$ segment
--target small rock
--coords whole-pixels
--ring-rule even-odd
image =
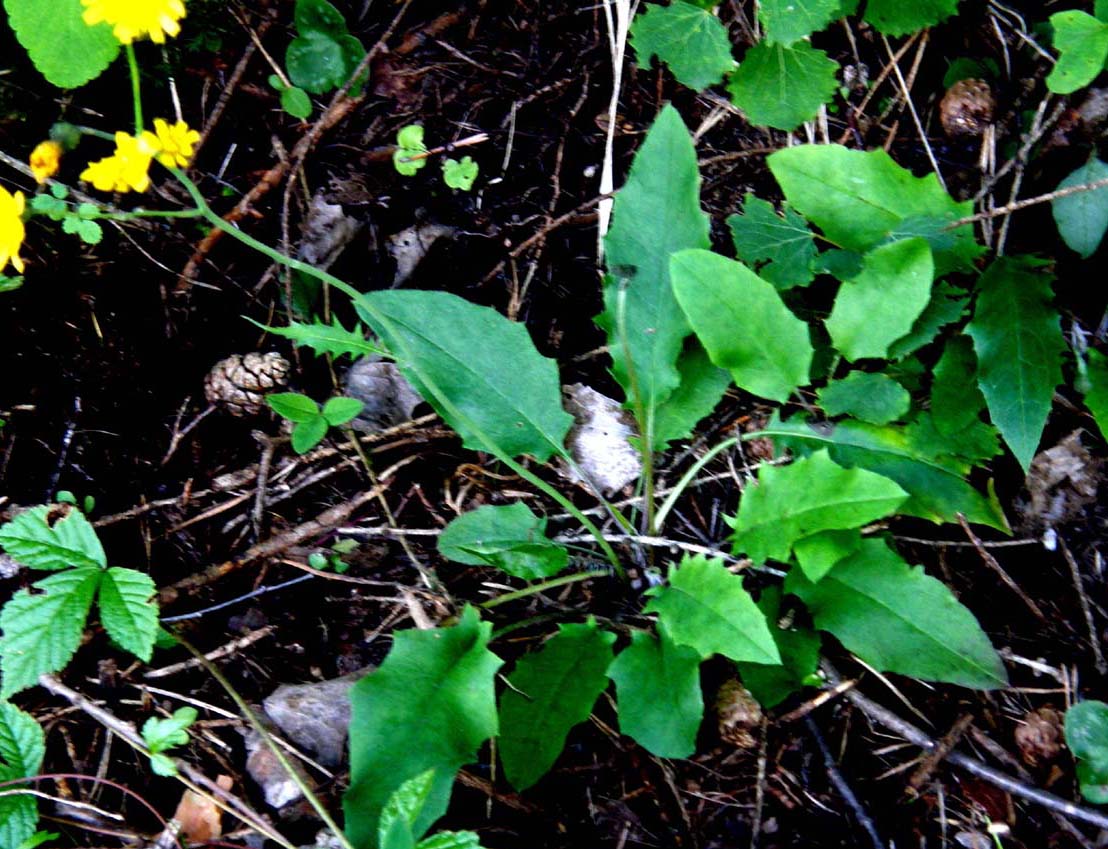
[[[322,764],[330,768],[338,767],[343,758],[351,713],[349,694],[351,688],[364,673],[360,672],[340,678],[300,685],[282,685],[263,701],[263,707],[266,714],[289,740],[311,754]]]
[[[319,193],[313,197],[305,222],[302,227],[302,235],[297,257],[318,268],[325,270],[331,266],[345,248],[354,238],[362,228],[362,222],[345,214],[341,204],[327,202]]]
[[[271,352],[266,354],[252,353],[230,356],[216,363],[204,379],[205,395],[210,404],[221,406],[233,415],[240,417],[259,414],[265,406],[265,397],[270,391],[287,385],[290,363],[278,353]]]
[[[246,767],[249,774],[262,790],[267,804],[274,809],[280,809],[301,798],[303,794],[295,780],[289,775],[260,735],[255,730],[250,730],[246,738],[247,759]]]
[[[447,237],[451,238],[458,232],[455,228],[435,223],[427,222],[409,227],[388,238],[388,250],[396,262],[397,267],[392,286],[399,286],[408,279],[436,241],[441,238]]]
[[[1013,733],[1022,758],[1028,766],[1035,767],[1046,764],[1057,758],[1063,745],[1063,715],[1051,707],[1047,706],[1028,713]]]
[[[566,439],[566,446],[577,464],[580,474],[573,468],[569,469],[569,479],[580,480],[582,476],[603,494],[608,495],[637,480],[642,472],[640,453],[631,445],[630,438],[638,436],[632,418],[618,402],[583,384],[574,384],[563,387],[563,408],[574,417],[575,422]]]
[[[946,134],[951,137],[980,137],[993,121],[996,105],[995,99],[988,83],[979,79],[964,79],[953,84],[946,92],[940,104],[940,120]]]
[[[363,402],[363,409],[351,423],[352,427],[365,433],[377,433],[412,419],[414,410],[422,401],[421,397],[393,363],[367,356],[358,360],[347,372],[344,378],[344,395]]]

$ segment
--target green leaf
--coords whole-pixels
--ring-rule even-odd
[[[685,556],[680,565],[670,568],[668,585],[651,588],[646,594],[653,597],[643,611],[659,613],[659,629],[665,629],[676,644],[694,648],[703,659],[713,654],[721,654],[734,660],[773,664],[781,661],[764,617],[743,587],[742,578],[730,572],[721,560],[710,560],[698,555],[694,557]]]
[[[910,407],[910,395],[901,384],[884,374],[852,371],[843,379],[831,381],[826,387],[817,391],[818,402],[828,416],[850,415],[863,421],[881,425],[903,418]]]
[[[29,837],[19,844],[18,849],[35,849],[45,843],[59,839],[59,833],[40,830],[35,832]],[[0,838],[0,846],[5,846],[2,842],[2,838]]]
[[[393,154],[393,164],[398,173],[404,176],[412,176],[427,164],[427,158],[414,158],[428,152],[424,141],[424,131],[422,125],[414,124],[402,127],[398,132],[396,149]]]
[[[44,735],[42,729],[31,716],[9,703],[0,701],[0,783],[37,776],[40,772],[44,755]],[[0,849],[18,849],[34,834],[38,820],[37,802],[33,795],[0,795]],[[25,785],[11,784],[0,789],[0,793],[19,789]]]
[[[438,540],[438,551],[447,559],[470,565],[491,565],[515,577],[528,580],[550,577],[565,569],[568,564],[568,552],[564,547],[550,540],[545,534],[546,520],[536,515],[522,501],[504,506],[486,505],[460,515],[443,528]]]
[[[743,684],[763,707],[769,709],[775,707],[791,695],[809,684],[817,669],[820,651],[820,638],[811,628],[792,626],[786,629],[777,624],[780,617],[781,589],[775,587],[764,590],[758,606],[771,624],[771,633],[781,655],[781,665],[765,665],[745,663],[737,664]]]
[[[677,300],[714,364],[729,371],[739,388],[784,403],[796,388],[807,383],[813,352],[807,325],[789,311],[774,288],[740,263],[704,250],[685,250],[672,255],[670,271]]]
[[[687,344],[677,365],[681,381],[678,388],[656,409],[654,423],[654,450],[663,451],[672,440],[689,438],[698,422],[710,414],[723,396],[731,381],[730,373],[714,365],[701,345],[694,341]]]
[[[297,31],[301,35],[311,32],[318,32],[338,37],[347,33],[347,25],[341,12],[334,6],[326,0],[297,0],[294,12],[294,20]]]
[[[861,273],[841,286],[826,325],[835,346],[850,361],[866,358],[885,358],[891,344],[908,333],[929,302],[935,270],[930,247],[923,238],[914,238],[895,242],[876,248],[865,255]]]
[[[606,279],[604,289],[605,310],[595,321],[606,331],[614,376],[630,399],[638,391],[646,420],[638,424],[649,445],[658,444],[653,432],[656,408],[678,387],[680,378],[676,365],[690,329],[676,301],[670,279],[670,254],[685,248],[709,248],[709,218],[701,210],[699,200],[700,183],[695,146],[679,114],[671,105],[663,108],[634,159],[629,175],[614,201],[612,226],[605,239],[606,263],[614,273]]]
[[[1028,471],[1050,411],[1055,387],[1062,381],[1061,358],[1065,345],[1057,310],[1051,305],[1053,276],[1037,261],[1024,258],[998,258],[978,280],[975,314],[965,331],[973,338],[977,355],[979,384],[987,402],[990,417],[1024,470]]]
[[[820,581],[838,562],[857,551],[863,539],[858,528],[843,530],[826,530],[797,540],[794,545],[794,552],[798,563],[807,578],[814,583]]]
[[[291,435],[291,445],[294,451],[299,454],[305,453],[320,443],[326,435],[329,425],[326,419],[321,415],[317,413],[314,417],[307,419],[296,424]]]
[[[621,733],[630,737],[653,755],[664,758],[687,758],[695,752],[696,738],[704,710],[699,678],[700,654],[695,649],[676,644],[662,628],[657,639],[647,632],[632,631],[630,645],[617,656],[607,674],[616,684],[619,726]]]
[[[164,777],[175,777],[178,773],[176,764],[172,758],[164,754],[157,753],[150,755],[150,764],[153,772],[157,775]]]
[[[1006,687],[1008,679],[1002,662],[970,611],[960,604],[946,586],[917,567],[911,567],[881,539],[865,539],[857,552],[835,566],[820,583],[810,583],[799,570],[790,571],[784,589],[798,596],[806,604],[817,628],[832,633],[846,648],[879,671],[893,672],[918,678],[986,689]]]
[[[78,567],[49,576],[32,585],[36,593],[23,589],[13,595],[0,612],[0,627],[4,631],[0,641],[0,670],[3,674],[0,698],[6,698],[36,684],[40,675],[58,671],[64,668],[78,648],[92,600],[102,575],[101,569],[92,567]]]
[[[1078,761],[1077,772],[1081,793],[1088,802],[1095,804],[1108,804],[1108,704],[1098,700],[1085,700],[1074,705],[1065,713],[1064,730],[1067,747]]]
[[[415,832],[420,835],[446,810],[455,771],[475,758],[478,746],[498,733],[494,679],[502,661],[487,649],[492,624],[482,623],[473,607],[466,607],[457,625],[445,629],[396,631],[392,649],[379,668],[355,684],[351,692],[352,720],[350,727],[351,785],[344,797],[347,835],[356,846],[375,847],[380,813],[394,791],[408,779],[434,768],[435,778],[427,803],[417,818]]]
[[[103,237],[103,231],[101,226],[98,222],[89,220],[78,221],[76,230],[77,234],[84,244],[91,245],[96,245],[100,243]]]
[[[888,358],[899,360],[933,341],[937,336],[942,328],[961,319],[968,304],[968,295],[965,291],[941,280],[933,287],[931,301],[914,323],[910,332],[889,346]]]
[[[309,347],[319,356],[329,354],[335,356],[349,355],[354,359],[370,355],[388,356],[388,352],[379,345],[366,339],[361,325],[356,323],[353,329],[347,330],[335,315],[330,325],[318,320],[311,325],[290,320],[288,327],[273,327],[248,319],[252,323],[272,334],[293,340],[296,345]]]
[[[936,219],[949,223],[974,213],[972,200],[957,204],[944,190],[933,173],[919,178],[899,166],[881,149],[866,152],[853,150],[837,145],[801,145],[776,151],[766,159],[790,204],[821,229],[828,238],[842,248],[863,254],[883,243],[896,228],[911,219]],[[936,251],[936,266],[942,268],[947,262],[970,263],[982,252],[975,240],[972,223],[950,231],[955,237],[953,252]]]
[[[1087,375],[1088,387],[1083,393],[1086,407],[1092,415],[1101,433],[1102,438],[1108,439],[1108,357],[1094,349],[1089,349],[1087,353]]]
[[[343,86],[364,54],[364,48],[358,40],[349,34],[336,36],[313,30],[302,34],[291,42],[286,53],[286,65],[289,78],[295,86],[314,94],[321,94]]]
[[[654,56],[667,65],[678,82],[696,91],[705,89],[720,82],[722,78],[734,65],[727,29],[713,13],[683,0],[675,0],[668,6],[646,4],[644,12],[636,17],[630,29],[630,38],[639,67],[646,67]]]
[[[364,403],[358,399],[340,396],[330,398],[322,407],[322,416],[330,426],[337,427],[354,419],[363,409]]]
[[[896,512],[909,496],[896,482],[861,468],[846,469],[832,461],[826,450],[822,450],[782,468],[764,464],[759,469],[757,486],[747,488],[741,499],[737,516],[727,520],[735,530],[732,540],[736,552],[742,551],[759,563],[769,559],[787,561],[795,541],[820,531],[855,528]]]
[[[283,111],[292,116],[304,120],[311,115],[313,108],[309,95],[302,89],[296,86],[290,86],[282,89],[280,93],[280,101]]]
[[[320,409],[317,402],[300,393],[290,392],[283,393],[272,393],[266,396],[266,403],[281,417],[295,423],[307,422],[320,417]]]
[[[607,685],[607,670],[612,661],[612,647],[616,638],[614,634],[600,630],[590,616],[584,624],[565,624],[539,651],[523,656],[508,679],[509,687],[503,692],[500,702],[500,720],[501,732],[498,746],[507,779],[516,789],[522,791],[534,785],[553,765],[564,746],[567,735],[573,727],[587,719],[597,698]]]
[[[12,29],[38,71],[52,84],[62,88],[76,88],[99,76],[118,55],[120,44],[109,25],[87,26],[82,19],[84,8],[79,0],[2,0]]]
[[[148,575],[129,569],[113,567],[105,572],[99,587],[98,599],[101,621],[113,641],[145,662],[150,662],[158,629],[158,607],[153,598],[156,593],[156,586]]]
[[[460,161],[449,158],[443,161],[442,166],[444,182],[450,188],[465,191],[470,191],[479,171],[477,163],[469,156],[464,156]]]
[[[427,800],[434,782],[435,770],[430,769],[403,783],[391,796],[381,812],[378,834],[379,846],[383,849],[413,849],[417,843],[413,832],[415,823]]]
[[[864,19],[876,27],[878,31],[887,36],[896,36],[903,35],[938,24],[956,13],[959,0],[915,0],[909,4],[901,0],[869,0],[866,7]]]
[[[1108,228],[1108,186],[1094,191],[1085,191],[1052,200],[1052,212],[1060,234],[1068,246],[1086,260],[1096,252]],[[1056,189],[1060,190],[1108,179],[1108,163],[1094,158],[1063,179]]]
[[[824,52],[803,41],[790,46],[773,45],[763,41],[749,49],[738,69],[730,77],[728,88],[734,102],[754,125],[789,130],[816,117],[821,106],[830,101],[836,90],[839,65]]]
[[[198,711],[192,707],[186,706],[176,709],[169,718],[150,717],[144,722],[141,731],[144,742],[152,754],[164,752],[176,746],[186,745],[190,739],[187,729],[198,719]]]
[[[1103,22],[1078,9],[1054,13],[1049,19],[1054,31],[1054,46],[1059,52],[1059,59],[1046,79],[1047,88],[1055,94],[1070,94],[1090,84],[1105,67],[1108,56],[1108,22]]]
[[[785,204],[782,217],[776,214],[772,204],[748,193],[745,198],[742,212],[728,217],[727,222],[731,230],[738,258],[755,268],[759,275],[780,290],[809,284],[815,277],[811,267],[817,255],[813,234],[804,219]]]
[[[443,831],[435,834],[423,840],[417,845],[416,849],[481,849],[478,835],[471,831]]]
[[[759,17],[763,26],[766,40],[772,43],[790,45],[826,27],[831,21],[840,16],[839,11],[839,0],[763,0],[759,5]]]
[[[977,385],[977,367],[972,340],[963,334],[948,339],[942,355],[935,366],[931,394],[931,417],[937,431],[944,436],[953,437],[979,420],[980,412],[985,408],[985,400]]]
[[[541,462],[556,454],[564,454],[563,441],[574,420],[561,407],[561,389],[556,362],[538,354],[524,326],[509,320],[490,308],[477,306],[447,292],[387,290],[362,295],[355,303],[360,315],[373,328],[395,354],[400,371],[454,430],[462,437],[465,447],[504,456],[531,455]],[[423,376],[434,382],[435,391],[423,383]]]
[[[867,469],[891,479],[901,486],[911,496],[897,512],[939,522],[958,522],[957,513],[963,513],[969,521],[986,525],[1007,532],[1009,527],[993,493],[986,499],[963,479],[969,468],[948,458],[936,458],[932,452],[923,450],[918,443],[915,430],[895,425],[878,426],[846,419],[836,424],[818,423],[809,424],[797,417],[785,422],[776,417],[760,433],[775,439],[780,447],[807,453],[826,447],[832,460],[844,466]]]
[[[75,566],[102,569],[106,567],[106,555],[93,527],[78,509],[53,508],[49,505],[41,505],[25,511],[0,527],[0,545],[13,559],[32,569],[57,570]]]

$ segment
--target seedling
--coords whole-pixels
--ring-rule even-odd
[[[141,734],[150,753],[151,767],[156,774],[167,777],[177,776],[178,771],[174,761],[164,753],[174,747],[188,744],[189,737],[188,729],[197,719],[198,713],[195,708],[186,706],[178,709],[168,718],[151,717],[142,725]]]
[[[343,539],[337,541],[327,550],[314,552],[309,555],[308,564],[314,568],[320,570],[332,569],[339,574],[344,574],[349,568],[349,564],[345,558],[358,548],[358,542],[353,539]]]
[[[397,172],[403,176],[412,176],[424,167],[430,157],[453,151],[458,148],[481,143],[488,139],[487,134],[481,133],[465,138],[451,144],[429,149],[425,146],[423,126],[416,124],[404,126],[398,131],[396,148],[393,154],[393,162]],[[448,158],[442,164],[443,180],[449,188],[470,191],[478,174],[478,164],[468,155],[459,160]]]
[[[270,394],[266,399],[267,403],[278,415],[294,424],[291,436],[292,447],[298,453],[303,454],[319,444],[325,436],[329,428],[343,425],[355,418],[364,406],[362,402],[352,398],[340,397],[331,398],[321,408],[315,401],[300,393],[290,392]]]

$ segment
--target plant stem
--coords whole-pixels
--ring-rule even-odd
[[[479,605],[483,609],[488,609],[562,586],[600,577],[604,577],[604,573],[590,572],[583,572],[564,576],[528,586],[519,590],[506,593]]]
[[[139,136],[144,130],[144,124],[141,97],[139,70],[133,44],[125,44],[125,50],[130,74],[135,123],[135,136]]]
[[[143,219],[186,219],[203,217],[203,213],[196,209],[174,210],[145,210],[115,211],[107,209],[101,209],[94,215],[87,216],[88,219],[107,219],[117,221],[125,221]]]
[[[632,356],[626,325],[626,279],[620,282],[617,298],[617,328],[627,371],[635,414],[639,425],[640,435],[639,441],[642,466],[644,516],[644,536],[654,536],[656,524],[653,444],[654,440],[654,404],[648,411],[645,405]],[[651,567],[653,564],[653,550],[648,553]]]
[[[658,529],[663,528],[665,520],[679,498],[695,477],[714,457],[738,443],[740,439],[732,437],[723,441],[709,450],[689,468],[669,494],[658,511],[655,519]]]

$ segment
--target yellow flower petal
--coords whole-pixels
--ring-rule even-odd
[[[26,233],[22,218],[25,202],[22,192],[11,193],[0,185],[0,271],[4,270],[9,262],[21,274],[26,266],[18,253]]]
[[[147,36],[156,43],[164,43],[166,35],[175,36],[180,32],[179,20],[187,14],[183,0],[80,0],[86,8],[82,16],[85,24],[92,27],[104,22],[111,26],[116,39],[125,44]]]
[[[90,182],[99,190],[121,192],[132,191],[145,192],[150,186],[149,169],[154,156],[160,152],[161,146],[156,136],[148,131],[144,131],[137,137],[121,132],[115,133],[116,149],[112,156],[90,163],[81,174],[81,179]]]
[[[44,184],[48,178],[56,174],[60,166],[60,159],[63,152],[61,145],[54,141],[45,141],[38,144],[33,150],[29,158],[29,166],[38,184]]]
[[[189,128],[185,121],[179,121],[172,125],[163,119],[154,119],[154,128],[161,152],[157,156],[159,162],[167,167],[188,167],[194,148],[200,137],[199,132]]]

